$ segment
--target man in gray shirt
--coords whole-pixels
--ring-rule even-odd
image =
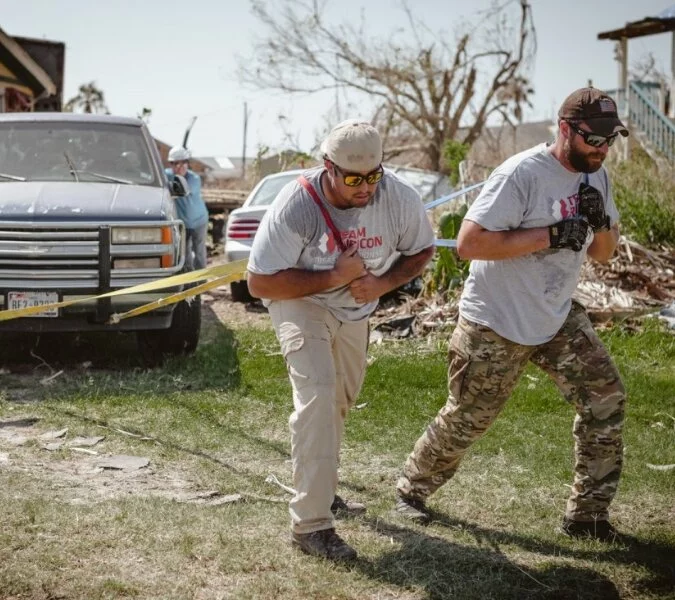
[[[322,145],[324,166],[304,172],[302,177],[283,188],[264,217],[256,234],[248,265],[248,287],[253,296],[265,299],[286,362],[293,391],[294,411],[290,418],[294,497],[290,503],[293,545],[306,553],[337,560],[354,559],[357,552],[335,533],[333,515],[349,506],[336,495],[339,453],[346,415],[358,395],[365,375],[369,317],[381,296],[419,275],[433,254],[433,232],[419,196],[413,188],[382,167],[382,145],[378,131],[366,123],[352,120],[336,125]]]
[[[454,475],[468,447],[485,432],[501,410],[529,360],[549,374],[577,413],[574,426],[575,450],[575,476],[562,527],[565,534],[611,540],[617,535],[609,521],[608,507],[615,494],[622,466],[622,435],[625,392],[618,373],[582,307],[571,300],[585,255],[603,263],[611,259],[619,237],[618,216],[603,161],[618,135],[628,136],[612,98],[593,88],[583,88],[570,94],[559,111],[559,134],[553,146],[543,144],[509,158],[493,172],[467,214],[458,235],[458,255],[473,260],[460,302],[460,317],[450,343],[448,401],[413,448],[397,485],[397,512],[421,523],[431,518],[424,501]]]

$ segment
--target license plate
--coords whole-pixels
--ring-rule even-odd
[[[7,308],[10,310],[15,310],[56,303],[59,301],[57,292],[18,291],[17,291],[13,291],[7,293]],[[51,308],[29,316],[33,317],[58,317],[58,308]]]

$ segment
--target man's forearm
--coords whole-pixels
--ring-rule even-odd
[[[382,295],[403,285],[422,273],[426,265],[432,257],[434,252],[434,247],[432,246],[414,255],[407,256],[401,255],[388,271],[379,277],[382,283]]]
[[[506,231],[473,230],[469,236],[464,235],[461,230],[458,239],[457,251],[461,259],[496,260],[515,258],[536,252],[550,247],[550,237],[548,228],[544,227],[510,230]]]
[[[249,290],[252,296],[274,300],[280,300],[298,298],[328,290],[340,286],[334,270],[312,271],[300,269],[287,269],[271,275],[265,275],[249,273],[247,282]]]
[[[595,260],[599,262],[607,262],[614,255],[619,238],[619,231],[618,224],[614,224],[609,231],[603,232],[597,232],[594,234],[594,238],[588,249],[588,255]]]

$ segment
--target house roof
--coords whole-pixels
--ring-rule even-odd
[[[664,10],[656,16],[652,17],[647,17],[641,20],[628,23],[623,27],[618,29],[604,32],[598,34],[598,39],[619,40],[623,38],[634,38],[657,34],[671,31],[675,31],[675,4]]]
[[[30,88],[38,94],[44,90],[49,95],[55,95],[57,92],[57,86],[41,66],[38,65],[31,57],[20,45],[17,41],[0,29],[0,61],[4,64]]]

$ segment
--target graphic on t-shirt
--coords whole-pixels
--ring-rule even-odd
[[[334,253],[337,248],[337,245],[332,231],[327,231],[329,232],[324,232],[319,241],[318,248],[324,254],[330,254]]]
[[[366,226],[358,229],[353,229],[341,232],[343,242],[346,247],[349,247],[356,244],[359,249],[370,249],[382,246],[383,240],[382,235],[369,236],[366,230]]]
[[[578,209],[578,202],[579,198],[578,193],[575,193],[567,198],[563,198],[553,203],[552,210],[554,218],[558,221],[571,218],[577,215]]]
[[[340,232],[344,246],[348,248],[355,244],[360,249],[371,249],[383,246],[383,239],[382,235],[368,236],[365,226],[357,229],[352,229]],[[319,240],[318,248],[324,254],[333,254],[339,248],[332,232],[328,231],[323,233]]]

